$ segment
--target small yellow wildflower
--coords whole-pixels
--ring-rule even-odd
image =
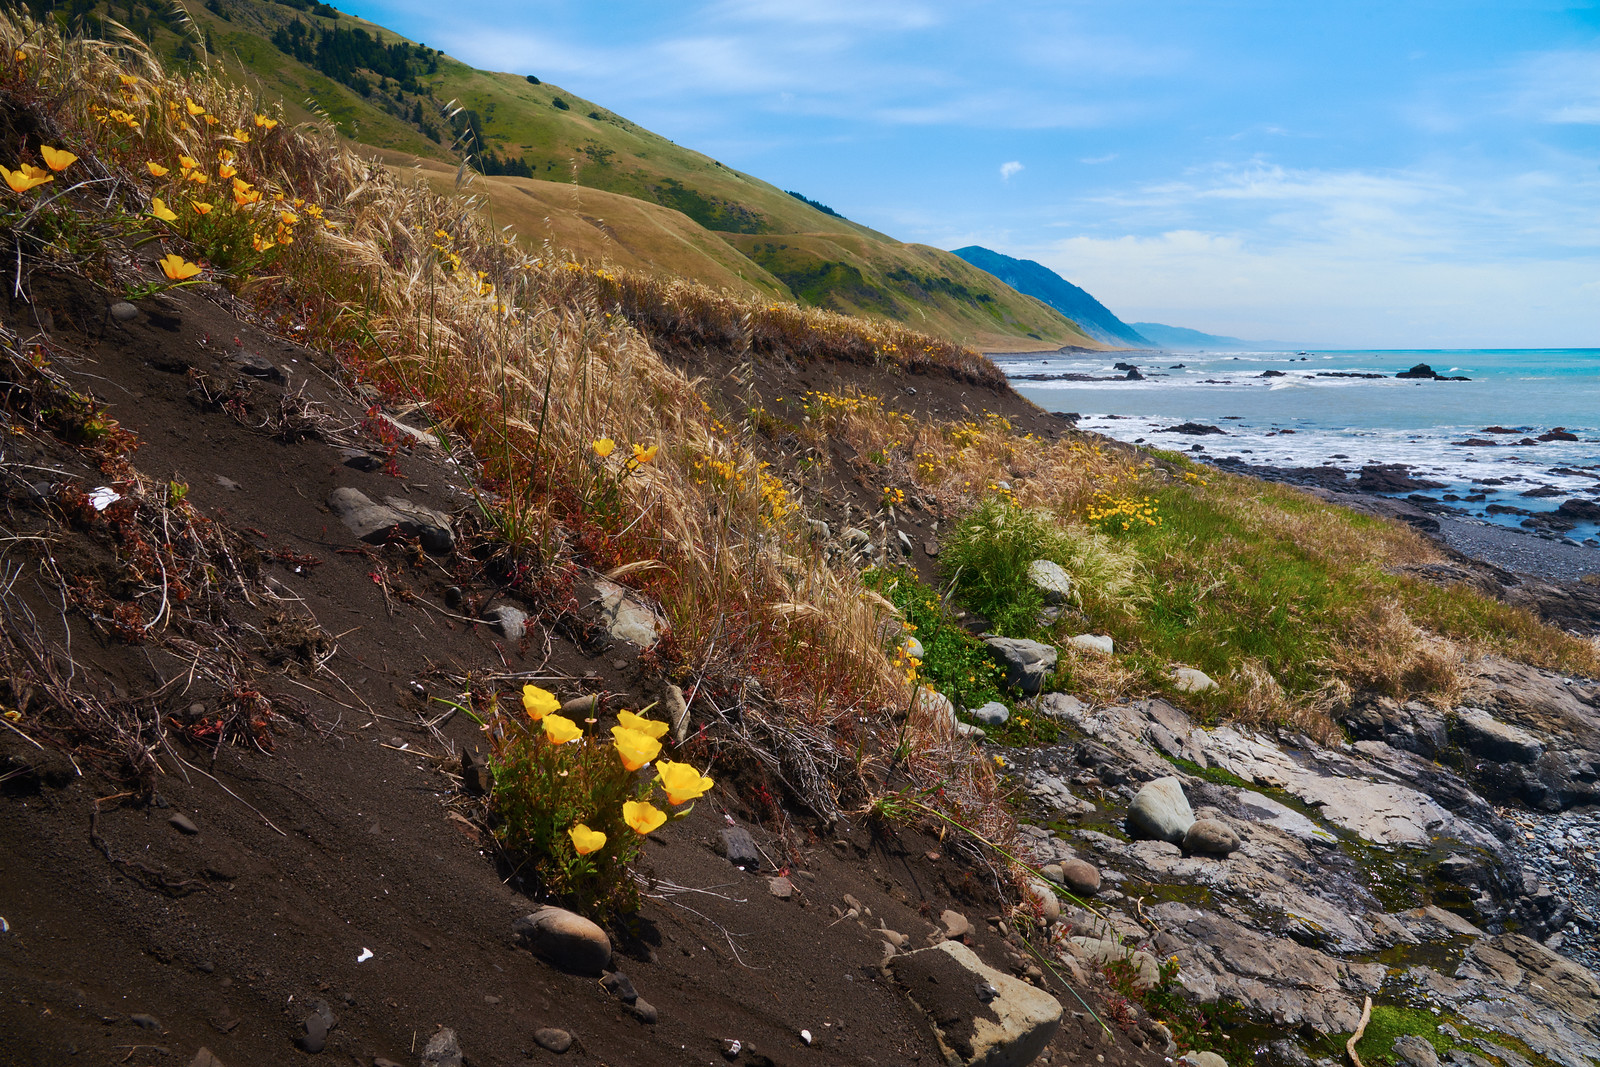
[[[559,710],[561,703],[552,693],[540,687],[527,683],[522,689],[522,700],[525,711],[531,720],[537,722],[549,714]]]
[[[164,274],[171,281],[184,281],[201,273],[202,267],[187,261],[177,254],[173,253],[162,258],[159,263]]]
[[[623,805],[624,821],[640,835],[645,835],[660,827],[667,819],[667,814],[646,801],[626,801]]]
[[[573,843],[574,849],[579,855],[587,855],[604,847],[607,838],[603,832],[592,830],[583,823],[578,823],[567,832]]]

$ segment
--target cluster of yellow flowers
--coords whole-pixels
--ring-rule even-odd
[[[1157,527],[1162,524],[1162,519],[1157,512],[1156,503],[1153,497],[1114,497],[1102,493],[1097,504],[1088,508],[1086,517],[1089,522],[1109,531],[1119,529],[1125,532],[1136,526]]]
[[[983,431],[977,423],[968,420],[946,430],[948,438],[958,451],[966,449],[975,445],[982,439]]]
[[[895,487],[885,487],[882,492],[881,499],[882,506],[889,508],[905,506],[906,498],[905,490]]]
[[[64,171],[79,158],[72,153],[41,144],[40,154],[48,170],[29,164],[22,164],[14,171],[0,165],[0,173],[7,185],[14,193],[23,194],[54,179],[55,174]]]
[[[618,714],[619,725],[611,729],[615,750],[622,765],[629,772],[637,771],[658,756],[662,748],[660,740],[669,726],[625,710]],[[580,740],[585,733],[574,721],[559,714],[560,703],[552,693],[530,684],[523,687],[523,708],[530,719],[541,726],[549,744],[558,745]],[[655,782],[663,788],[668,805],[679,806],[697,799],[714,786],[714,782],[691,765],[662,760],[657,762]],[[667,822],[669,815],[646,799],[625,801],[622,806],[623,821],[640,836],[648,834]],[[605,847],[607,835],[578,821],[567,832],[578,855],[587,855]]]
[[[644,446],[635,442],[632,446],[632,455],[624,464],[625,473],[630,473],[654,460],[659,450],[659,445]],[[591,445],[596,454],[602,459],[608,458],[616,448],[616,442],[610,438],[601,438],[593,441]]]
[[[921,659],[910,654],[908,643],[902,643],[896,650],[894,661],[894,666],[901,671],[907,685],[914,685],[917,679],[921,664]]]
[[[780,478],[762,469],[759,475],[761,496],[766,509],[764,520],[769,525],[776,525],[796,510],[796,505]]]

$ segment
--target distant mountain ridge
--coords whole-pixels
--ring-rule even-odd
[[[1017,259],[977,245],[953,250],[953,254],[990,274],[1020,292],[1036,298],[1074,321],[1089,335],[1107,343],[1142,348],[1157,347],[1137,329],[1121,320],[1089,293],[1036,261]]]
[[[1148,322],[1139,322],[1131,324],[1155,347],[1186,350],[1207,349],[1246,350],[1294,350],[1304,346],[1284,341],[1268,340],[1246,340],[1223,335],[1214,335],[1188,328]]]

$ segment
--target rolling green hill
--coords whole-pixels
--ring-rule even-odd
[[[343,137],[373,149],[390,166],[419,168],[420,177],[442,186],[456,183],[460,154],[469,150],[481,175],[470,186],[525,241],[576,256],[695,280],[742,295],[786,299],[848,313],[886,316],[942,337],[989,350],[1053,349],[1065,345],[1104,347],[1055,310],[941,250],[903,243],[651,132],[602,106],[535,77],[477,70],[433,49],[312,0],[208,0],[184,13],[162,0],[25,0],[20,6],[113,39],[118,31],[109,16],[179,63],[219,62],[264,100],[281,99],[290,118],[331,122]]]

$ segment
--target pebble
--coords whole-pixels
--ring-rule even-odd
[[[337,1018],[325,1002],[318,1001],[313,1004],[313,1012],[303,1020],[303,1032],[295,1041],[296,1045],[308,1053],[320,1053],[326,1046],[328,1034],[337,1024]]]
[[[556,1054],[562,1054],[570,1048],[573,1042],[573,1036],[567,1031],[559,1028],[545,1027],[535,1031],[533,1035],[535,1043],[546,1050]]]
[[[428,1042],[421,1057],[422,1067],[462,1067],[463,1056],[456,1033],[453,1029],[445,1028],[437,1032]]]
[[[992,701],[981,706],[972,712],[973,717],[981,724],[985,726],[998,726],[1007,722],[1011,714],[1003,703],[996,701]]]
[[[168,820],[170,825],[185,835],[196,835],[200,832],[195,823],[186,816],[180,813],[174,813]]]
[[[117,302],[110,305],[109,310],[111,317],[120,322],[128,322],[138,317],[139,312],[136,306],[127,302]]]
[[[546,1050],[556,1054],[562,1054],[570,1048],[573,1042],[573,1036],[567,1031],[559,1028],[545,1027],[535,1031],[533,1035],[535,1043]]]
[[[490,609],[485,614],[485,618],[507,641],[520,641],[526,632],[527,614],[519,609],[508,605],[501,605]]]
[[[946,936],[952,940],[959,940],[967,936],[971,930],[971,923],[963,914],[947,908],[941,913],[940,920],[945,929]]]
[[[794,891],[793,882],[786,876],[777,876],[768,880],[768,888],[772,896],[786,900],[792,898]]]
[[[153,1031],[160,1031],[162,1028],[160,1022],[154,1016],[147,1014],[134,1014],[129,1016],[129,1021],[136,1026]]]
[[[644,998],[640,997],[630,1006],[634,1014],[641,1022],[648,1024],[656,1024],[658,1017],[658,1013],[656,1008]]]
[[[201,1047],[190,1062],[188,1067],[224,1067],[221,1060],[207,1048]]]
[[[263,380],[274,381],[281,381],[285,378],[282,370],[266,359],[258,355],[247,353],[238,353],[231,358],[244,375]]]
[[[732,1060],[737,1058],[743,1046],[742,1042],[736,1039],[723,1039],[722,1044],[722,1054],[725,1059]]]
[[[634,1004],[638,999],[638,993],[634,985],[625,973],[617,971],[605,973],[601,980],[602,987],[625,1003]]]

